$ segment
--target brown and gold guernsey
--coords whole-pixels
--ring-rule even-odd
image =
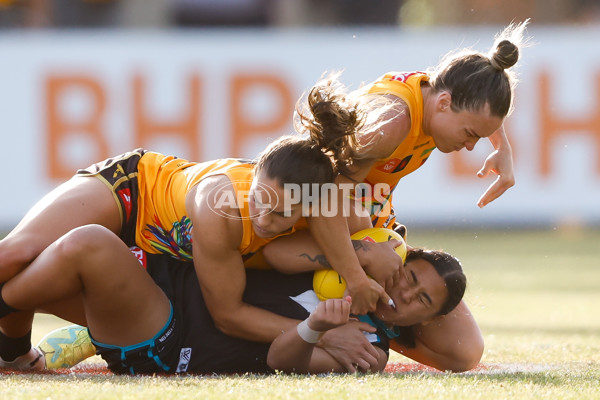
[[[186,196],[192,188],[205,178],[217,175],[226,175],[234,188],[236,200],[244,199],[238,206],[243,227],[243,234],[239,249],[245,259],[275,238],[261,238],[255,234],[249,217],[248,196],[254,174],[254,162],[235,159],[223,159],[201,163],[192,162],[182,159],[147,151],[141,158],[138,165],[138,179],[139,191],[136,242],[139,247],[148,252],[156,254],[160,253],[169,254],[175,258],[188,261],[192,261],[192,222],[185,208]],[[279,236],[294,232],[297,226]],[[208,227],[205,234],[210,235]],[[304,224],[301,220],[299,225]]]
[[[385,200],[380,202],[372,198],[371,211],[373,227],[387,227],[392,225],[395,219],[392,211],[391,200],[392,192],[402,177],[406,176],[420,167],[425,163],[435,146],[431,136],[426,135],[422,128],[423,112],[423,99],[421,89],[421,83],[429,79],[427,74],[419,72],[404,73],[394,72],[389,72],[367,87],[367,92],[371,94],[390,94],[401,98],[407,105],[410,113],[411,127],[406,139],[396,147],[390,156],[376,162],[367,175],[365,182],[373,188],[378,184],[386,184],[390,191],[384,194]]]

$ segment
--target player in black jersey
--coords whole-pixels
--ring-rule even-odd
[[[164,256],[133,252],[113,233],[100,225],[89,225],[74,230],[51,245],[24,271],[0,287],[0,318],[17,310],[41,309],[87,327],[100,355],[106,360],[110,369],[116,373],[207,373],[270,372],[274,368],[300,372],[347,371],[324,350],[314,345],[323,331],[348,321],[349,303],[347,299],[337,299],[318,304],[312,315],[310,304],[315,304],[311,273],[292,277],[270,271],[250,271],[244,301],[303,322],[282,334],[269,353],[269,345],[226,336],[215,327],[205,306],[193,265]],[[370,315],[377,328],[371,329],[370,340],[376,347],[381,361],[377,364],[381,370],[387,361],[389,329],[376,315]],[[449,296],[443,278],[429,282],[435,285],[430,291],[430,318],[439,313]],[[418,273],[437,273],[432,264],[424,258],[416,257],[413,265],[408,258],[406,265]],[[294,351],[301,351],[306,357],[301,361]],[[336,311],[332,315],[326,312],[329,305]],[[117,264],[115,259],[128,261]]]

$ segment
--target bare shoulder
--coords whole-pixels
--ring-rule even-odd
[[[217,242],[222,246],[228,243],[237,248],[241,240],[243,228],[234,188],[229,179],[224,175],[215,175],[202,180],[186,195],[186,210],[194,226],[194,230],[200,229],[204,232],[211,231],[210,235],[203,234],[203,243]]]
[[[222,174],[214,175],[201,180],[189,191],[186,197],[186,207],[191,214],[194,210],[200,210],[207,206],[213,207],[223,202],[224,197],[232,194],[235,195],[234,187],[228,177]]]
[[[384,121],[386,121],[381,128],[383,135],[382,141],[384,142],[386,146],[390,146],[394,149],[406,139],[411,127],[411,117],[409,108],[404,100],[392,95],[384,95],[393,101],[393,105],[384,115]]]
[[[368,132],[359,139],[364,148],[364,157],[370,159],[376,160],[388,157],[407,137],[411,127],[411,120],[409,108],[405,102],[397,96],[391,95],[381,95],[392,103],[389,107],[381,116],[382,124],[374,131]]]

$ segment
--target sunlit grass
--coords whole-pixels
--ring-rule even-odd
[[[301,376],[181,377],[124,377],[87,375],[79,373],[58,375],[0,375],[0,394],[2,399],[192,399],[365,399],[388,398],[415,399],[431,398],[448,399],[597,399],[600,379],[600,314],[596,310],[600,302],[600,230],[557,229],[545,231],[409,231],[409,244],[448,250],[461,259],[470,282],[466,299],[481,327],[486,343],[482,369],[462,374],[423,372],[371,375]],[[36,318],[34,341],[50,329],[63,325],[62,321],[45,316]],[[410,362],[400,355],[392,354],[391,362]]]

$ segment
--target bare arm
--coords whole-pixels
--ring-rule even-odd
[[[397,264],[377,265],[379,287],[373,285],[374,282],[368,280],[353,250],[344,217],[338,214],[332,217],[313,217],[309,219],[310,230],[318,245],[334,270],[338,272],[346,279],[350,293],[353,299],[352,311],[356,314],[363,314],[374,309],[376,303],[379,299],[386,303],[389,299],[381,286],[391,284],[398,279]],[[404,141],[410,130],[411,123],[406,104],[400,99],[394,96],[389,96],[396,104],[383,115],[384,124],[376,131],[367,133],[360,137],[360,142],[364,146],[360,168],[349,178],[338,177],[338,184],[351,181],[362,182],[375,162],[390,155],[398,145]],[[342,209],[341,203],[344,198],[342,190],[338,194],[338,210]]]
[[[282,329],[289,329],[297,324],[297,320],[286,318],[263,309],[245,303],[242,299],[246,284],[246,275],[241,254],[238,247],[242,237],[241,220],[224,218],[211,211],[207,205],[210,200],[204,197],[208,185],[219,184],[224,177],[217,177],[201,182],[195,193],[190,193],[186,206],[193,223],[193,244],[194,264],[207,307],[217,327],[226,335],[262,342],[270,342],[281,333]],[[201,228],[210,227],[209,235]]]
[[[263,254],[267,263],[275,269],[281,272],[290,274],[323,269],[332,269],[331,265],[309,232],[305,230],[276,239],[263,247]],[[379,243],[360,240],[352,240],[352,245],[360,264],[372,277],[377,278],[371,271],[371,266],[380,263],[389,263],[399,268],[402,264],[402,260],[394,250],[401,243],[395,240]]]
[[[349,318],[350,303],[347,299],[333,299],[320,303],[317,308],[308,319],[295,328],[285,332],[273,341],[269,351],[267,361],[270,367],[284,372],[305,373],[339,372],[343,372],[347,370],[324,350],[316,346],[319,339],[319,334],[347,323]],[[380,360],[385,359],[377,365],[384,365],[388,358],[380,348],[376,353]]]
[[[482,168],[478,173],[478,177],[483,178],[492,172],[498,175],[495,181],[491,184],[478,201],[478,206],[483,207],[501,196],[505,191],[514,186],[515,182],[512,154],[512,150],[503,126],[498,130],[488,137],[495,150],[487,157]]]
[[[353,203],[348,205],[348,193],[341,188],[337,195],[338,201],[337,210],[344,210],[344,214],[340,211],[333,216],[315,216],[308,219],[311,234],[317,246],[322,251],[317,254],[322,254],[329,263],[330,267],[342,275],[346,281],[349,292],[353,299],[352,312],[356,314],[363,314],[374,309],[378,299],[387,304],[389,298],[381,285],[390,286],[399,278],[398,268],[401,264],[399,258],[390,253],[385,257],[374,259],[367,265],[357,258],[349,233],[371,227],[370,219],[355,208]],[[377,281],[370,280],[364,271],[363,266],[371,273],[376,272],[372,275]],[[338,183],[346,183],[340,176]],[[350,219],[343,216],[350,214]]]
[[[390,342],[390,347],[397,352],[418,362],[443,371],[448,370],[456,372],[466,371],[476,367],[482,357],[484,346],[482,335],[477,324],[463,300],[451,313],[426,324],[414,328],[416,339],[416,347],[411,349],[402,346],[395,342]]]

